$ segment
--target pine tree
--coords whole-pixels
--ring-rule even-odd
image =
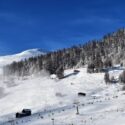
[[[107,71],[104,76],[104,80],[106,84],[110,82],[109,73]]]
[[[63,66],[61,66],[56,70],[56,74],[59,79],[63,78],[64,76],[64,71]]]

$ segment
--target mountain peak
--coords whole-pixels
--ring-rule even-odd
[[[46,54],[47,53],[41,50],[43,49],[34,48],[36,49],[29,49],[17,54],[2,56],[0,56],[0,67],[2,67],[11,63],[14,61],[20,61],[28,58],[37,56]]]
[[[29,57],[27,58],[31,57],[34,57],[39,55],[43,55],[47,53],[41,49],[37,48],[33,49],[29,49],[15,55],[21,56],[25,56],[23,57],[25,58]]]

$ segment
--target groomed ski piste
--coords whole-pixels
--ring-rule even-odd
[[[90,74],[86,72],[87,68],[83,67],[78,69],[80,72],[76,74],[73,73],[74,69],[70,69],[65,71],[65,78],[59,80],[55,78],[52,79],[47,73],[43,72],[28,77],[22,78],[1,78],[4,79],[0,81],[0,90],[1,88],[0,95],[0,124],[3,125],[61,125],[111,125],[109,124],[118,125],[124,125],[125,121],[125,91],[122,90],[123,84],[119,83],[109,84],[105,84],[104,79],[104,73],[98,73]],[[27,117],[21,118],[15,118],[15,113],[20,112],[23,108],[27,108],[32,110],[32,115]],[[118,67],[109,70],[110,77],[113,76],[117,79],[119,75],[123,70],[125,68]],[[78,96],[79,91],[80,92],[86,93],[86,96]],[[76,110],[78,106],[78,111]]]

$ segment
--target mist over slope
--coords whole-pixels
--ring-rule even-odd
[[[33,76],[29,76],[21,78],[12,77],[10,78],[7,77],[0,81],[0,112],[2,112],[0,115],[0,124],[4,122],[4,125],[11,125],[11,122],[7,121],[13,120],[14,124],[22,125],[26,124],[27,125],[38,125],[43,124],[48,125],[52,124],[52,118],[54,118],[56,124],[64,125],[67,124],[83,124],[90,125],[93,123],[96,125],[110,125],[112,121],[116,125],[123,125],[125,121],[124,117],[125,111],[124,102],[125,104],[125,95],[123,90],[122,92],[122,84],[118,83],[114,84],[105,84],[104,79],[104,73],[92,73],[94,74],[87,73],[87,68],[79,68],[79,73],[73,75],[74,69],[65,70],[64,75],[65,73],[66,78],[60,80],[58,79],[51,79],[49,75],[44,72]],[[15,113],[20,111],[24,108],[28,108],[32,110],[33,115],[19,119],[15,119]],[[123,69],[119,68],[115,70],[110,70],[109,74],[116,79],[123,70]],[[86,93],[86,96],[79,96],[78,93],[81,92]],[[76,109],[76,105],[80,106],[79,107],[79,114],[76,114],[77,110]],[[119,119],[116,119],[116,115],[117,117]]]
[[[103,80],[103,72],[102,74],[98,74],[98,78],[96,74],[90,74],[86,73],[86,68],[81,68],[79,74],[73,75],[70,76],[73,72],[73,69],[65,71],[65,75],[69,75],[69,77],[66,78],[61,80],[55,79],[51,79],[49,75],[44,73],[44,72],[38,75],[21,78],[20,79],[13,77],[4,77],[4,79],[0,81],[0,86],[1,90],[0,97],[0,112],[2,112],[2,114],[0,115],[11,113],[18,111],[23,108],[30,108],[34,111],[36,112],[37,110],[42,109],[58,107],[72,104],[78,101],[79,101],[78,92],[85,92],[87,93],[87,97],[90,99],[93,91],[96,95],[96,89],[100,89],[101,91],[105,85],[104,81]],[[86,98],[80,98],[84,101],[88,98]]]

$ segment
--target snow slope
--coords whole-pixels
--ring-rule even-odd
[[[18,79],[16,78],[4,78],[0,82],[0,112],[3,112],[0,115],[0,123],[7,121],[11,119],[14,119],[13,123],[21,125],[42,125],[40,124],[48,125],[52,124],[52,119],[54,119],[55,124],[66,125],[76,124],[80,124],[91,125],[91,124],[98,125],[110,125],[111,123],[115,125],[124,125],[125,119],[124,120],[125,114],[125,92],[121,90],[122,86],[120,83],[107,85],[104,82],[104,73],[98,73],[90,74],[86,73],[86,68],[79,68],[80,72],[77,74],[73,74],[73,69],[67,70],[66,69],[65,74],[66,78],[60,80],[56,79],[51,79],[47,73],[43,72],[39,74],[32,76]],[[34,114],[30,117],[19,119],[15,119],[14,116],[15,112],[21,111],[24,108],[31,108]],[[117,78],[119,74],[124,70],[121,69],[110,70],[110,75]],[[84,92],[87,94],[86,97],[78,96],[78,92]],[[80,106],[79,107],[79,115],[76,115],[76,105]],[[9,122],[4,123],[8,124],[13,124]]]
[[[45,54],[45,52],[43,52],[39,49],[31,49],[27,50],[17,54],[4,56],[0,56],[0,67],[4,65],[6,65],[12,63],[14,61],[19,61],[30,57],[34,57],[42,54]]]
[[[13,61],[17,61],[15,62],[22,60],[32,57],[34,57],[42,54],[46,54],[46,53],[39,49],[30,49],[28,50],[27,50],[17,54],[4,56],[0,56],[0,75],[2,72],[2,67],[13,62]]]

